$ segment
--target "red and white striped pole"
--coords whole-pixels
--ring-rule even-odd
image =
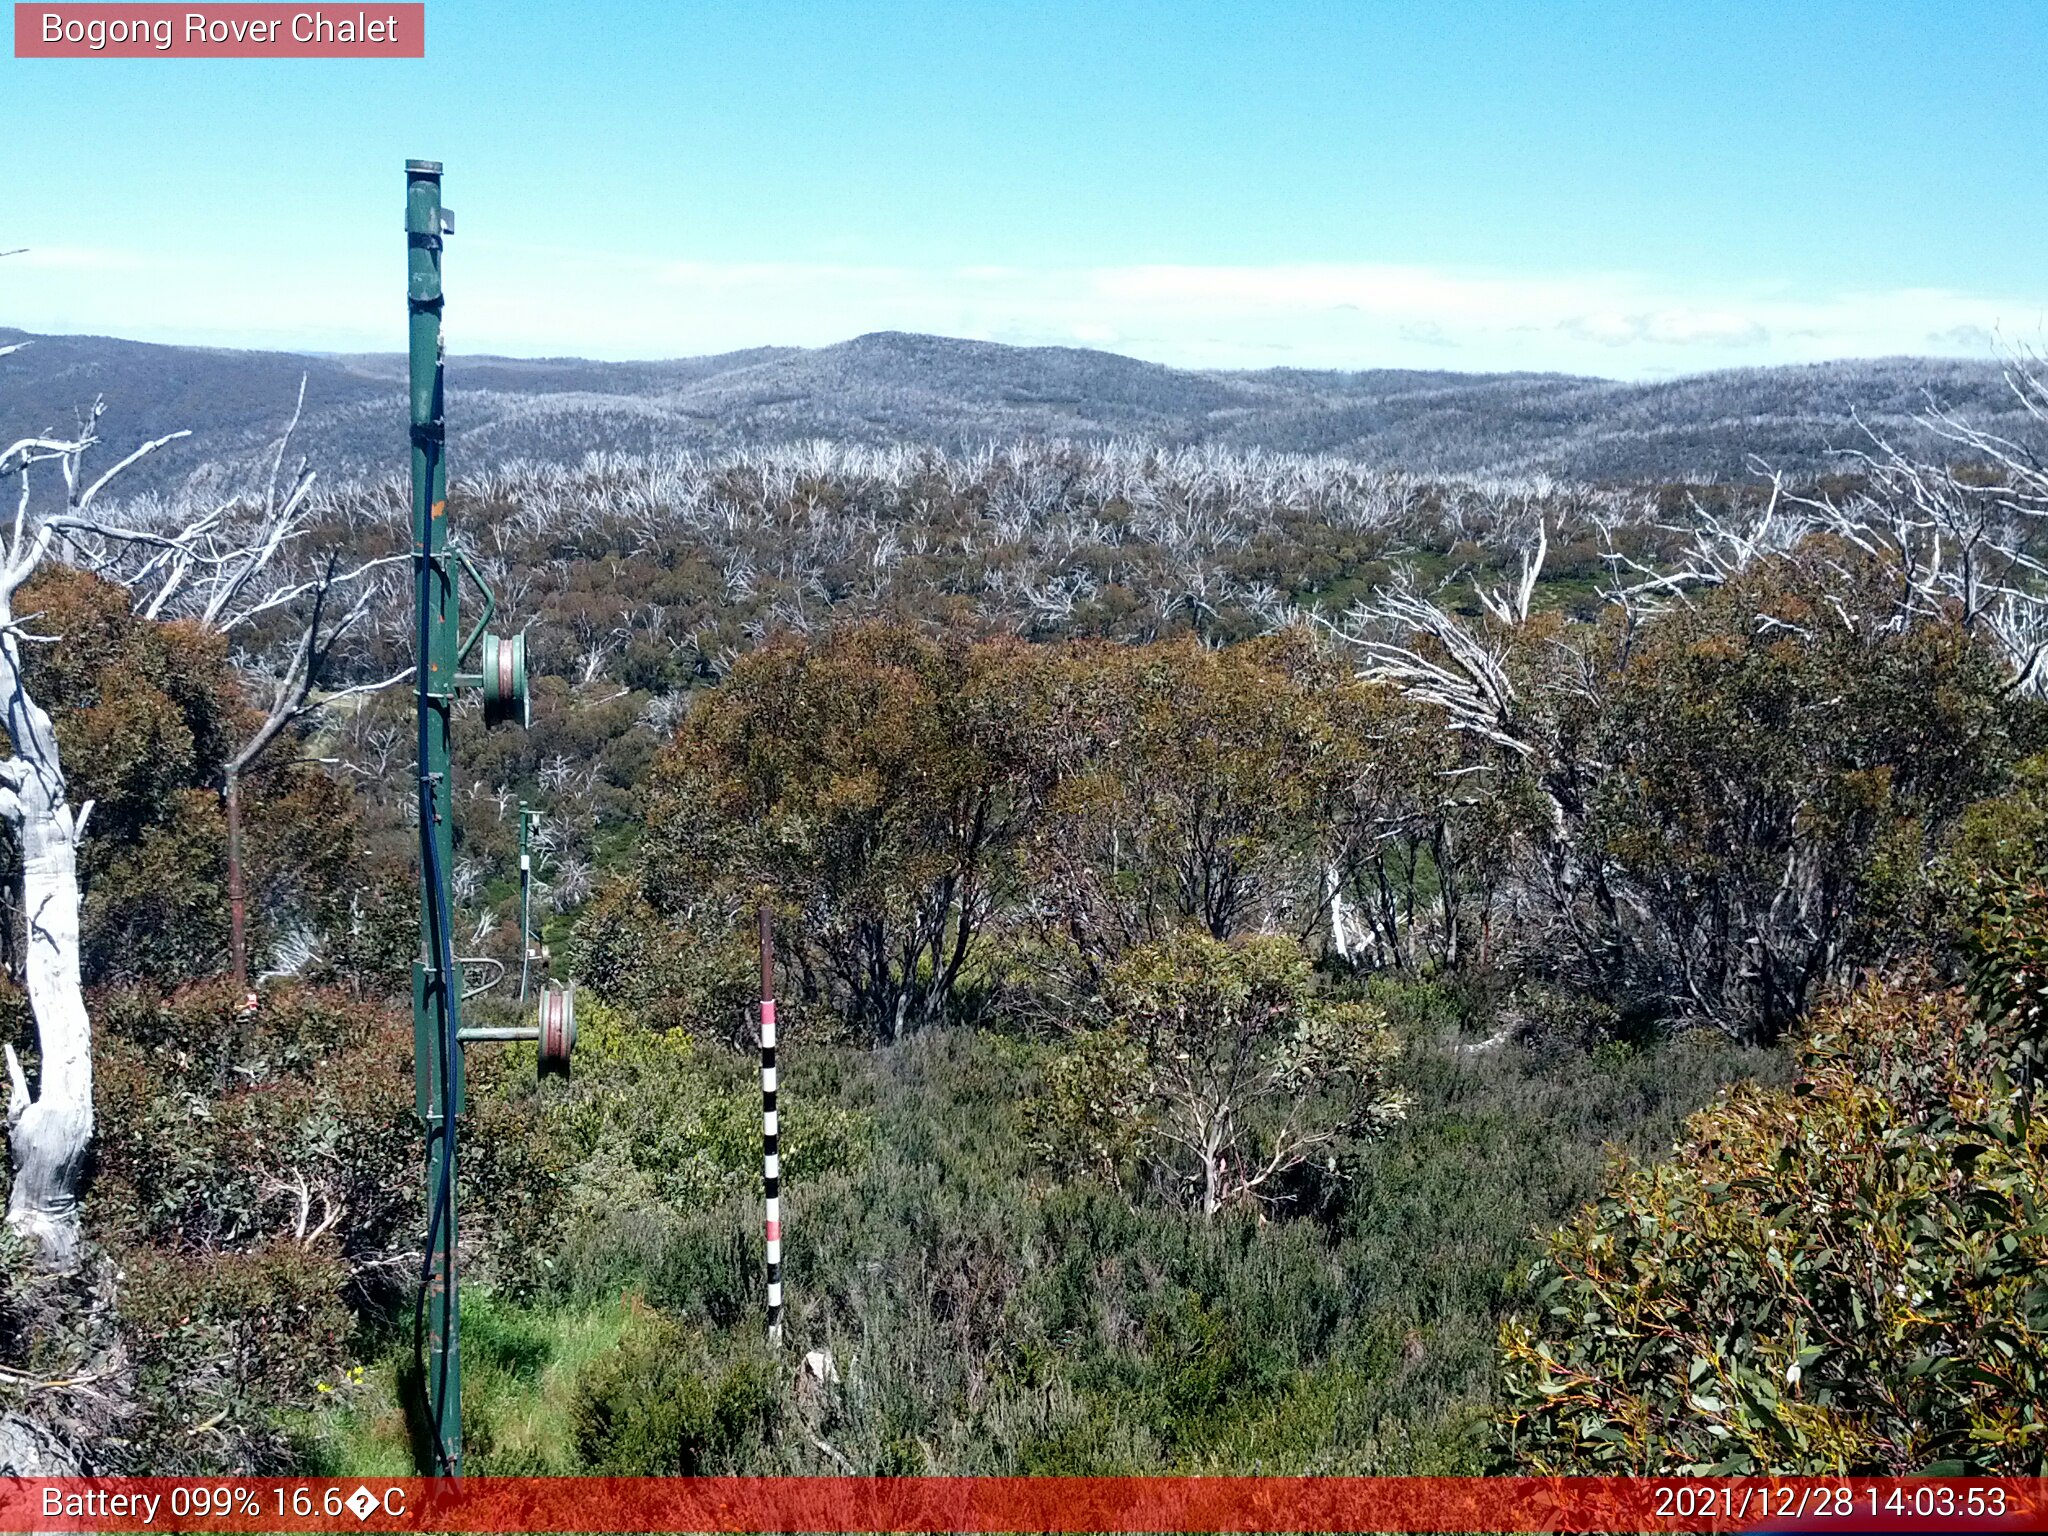
[[[779,1347],[782,1340],[782,1313],[779,1123],[777,1103],[776,1029],[771,918],[768,905],[759,908],[758,921],[761,974],[760,1030],[763,1136],[764,1231],[766,1259],[767,1338],[771,1345]]]

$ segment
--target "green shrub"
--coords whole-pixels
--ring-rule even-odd
[[[290,1469],[283,1416],[313,1407],[323,1381],[346,1370],[356,1320],[343,1299],[349,1272],[330,1244],[304,1245],[280,1238],[248,1251],[184,1255],[146,1246],[124,1249],[119,1319],[134,1368],[140,1416],[122,1428],[135,1464],[159,1475],[218,1471],[281,1472]]]
[[[1807,1051],[1807,1077],[1791,1092],[1745,1086],[1694,1119],[1672,1162],[1622,1171],[1610,1192],[1552,1239],[1531,1280],[1538,1309],[1503,1328],[1507,1450],[1517,1465],[1540,1472],[1917,1473],[1932,1469],[2042,1475],[2048,1459],[2048,1229],[2039,1199],[2048,1182],[2048,1121],[2030,1109],[1979,1049],[1980,1032],[1960,996],[1908,985],[1873,988],[1820,1018]]]
[[[588,1214],[656,1204],[677,1208],[698,1208],[759,1181],[761,1164],[761,1100],[753,1065],[721,1051],[700,1048],[680,1031],[652,1029],[586,992],[579,996],[575,1072],[566,1089],[542,1098],[543,1133],[568,1157],[569,1205]],[[798,1098],[783,1117],[782,1152],[785,1168],[794,1176],[812,1176],[850,1165],[862,1156],[869,1128],[859,1114]]]
[[[269,986],[254,1017],[241,1017],[231,985],[211,981],[160,999],[135,990],[101,996],[95,1079],[96,1163],[86,1205],[88,1228],[122,1273],[114,1308],[134,1374],[139,1411],[121,1433],[131,1465],[160,1472],[282,1470],[290,1459],[282,1422],[312,1407],[404,1284],[420,1206],[409,1023],[394,1014],[321,989]]]
[[[761,1438],[775,1403],[765,1359],[747,1356],[715,1362],[701,1339],[658,1314],[645,1313],[614,1349],[591,1364],[580,1378],[571,1410],[574,1445],[585,1467],[594,1473],[624,1476],[688,1476],[740,1470],[746,1448]]]
[[[1983,1063],[2015,1078],[2029,1097],[2048,1076],[2048,873],[2037,868],[2026,873],[1987,877],[1974,924],[1964,940],[1977,1016],[1971,1042],[1981,1050]]]
[[[1142,1157],[1172,1194],[1212,1215],[1231,1202],[1276,1207],[1299,1204],[1306,1191],[1347,1178],[1358,1150],[1403,1117],[1408,1099],[1388,1086],[1389,1071],[1401,1048],[1377,1004],[1317,998],[1307,954],[1292,940],[1261,936],[1225,943],[1197,930],[1181,930],[1164,941],[1131,949],[1107,974],[1104,1000],[1114,1022],[1110,1029],[1083,1031],[1047,1066],[1044,1091],[1034,1105],[1037,1143],[1064,1164],[1104,1173],[1121,1185],[1123,1166]]]
[[[133,991],[103,1001],[96,1082],[97,1154],[89,1208],[96,1230],[115,1245],[145,1242],[170,1252],[207,1253],[258,1248],[276,1238],[306,1243],[324,1235],[351,1261],[372,1265],[386,1255],[420,1199],[409,1173],[417,1164],[418,1129],[412,1115],[411,1029],[399,1016],[329,992],[285,986],[268,988],[254,1018],[241,1018],[231,984],[216,981],[157,1000]]]
[[[569,970],[598,995],[628,1009],[652,1028],[698,1039],[741,1043],[747,1034],[758,994],[758,964],[749,933],[701,934],[661,915],[629,880],[608,881],[580,915],[569,957]]]
[[[1369,1151],[1369,1174],[1306,1220],[1263,1222],[1247,1208],[1206,1221],[1166,1202],[1135,1203],[1095,1179],[1051,1179],[1028,1143],[1025,1110],[1053,1047],[955,1026],[879,1049],[821,1045],[789,1054],[786,1101],[856,1116],[868,1126],[862,1157],[785,1183],[788,1367],[808,1348],[832,1349],[844,1381],[834,1391],[791,1396],[802,1419],[703,1459],[712,1470],[833,1473],[841,1468],[808,1437],[826,1440],[860,1472],[1091,1472],[1468,1473],[1479,1470],[1492,1403],[1498,1323],[1518,1300],[1536,1228],[1553,1224],[1600,1187],[1603,1142],[1667,1150],[1684,1114],[1733,1077],[1777,1071],[1776,1055],[1738,1049],[1712,1033],[1655,1041],[1606,1066],[1575,1052],[1496,1051],[1473,1057],[1418,1043],[1403,1064],[1417,1109]],[[586,1385],[621,1412],[636,1373],[663,1380],[659,1350],[614,1347],[647,1329],[650,1304],[677,1336],[698,1385],[713,1390],[734,1364],[756,1359],[762,1319],[760,1206],[751,1166],[737,1189],[701,1205],[602,1197],[613,1185],[579,1170],[581,1211],[532,1256],[547,1280],[531,1303],[467,1287],[465,1418],[475,1472],[587,1471],[576,1445],[574,1401]],[[322,1396],[331,1471],[389,1472],[405,1447],[382,1370],[367,1388]],[[560,1085],[530,1090],[531,1062],[479,1054],[471,1064],[504,1079],[473,1090],[472,1113],[532,1114],[531,1122],[470,1131],[473,1162],[544,1144],[539,1123]],[[689,1069],[750,1094],[752,1064],[693,1047]],[[495,1243],[499,1218],[477,1205],[467,1231]],[[696,1398],[694,1444],[708,1446],[716,1417]]]

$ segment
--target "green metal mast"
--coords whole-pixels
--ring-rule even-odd
[[[417,1111],[426,1129],[428,1231],[418,1313],[424,1472],[459,1477],[462,1457],[456,1175],[460,1116],[464,1107],[463,1045],[483,1041],[535,1041],[540,1076],[567,1076],[575,1037],[573,985],[543,987],[537,1021],[529,1026],[464,1029],[459,1019],[465,980],[454,947],[450,873],[453,856],[451,728],[458,689],[479,690],[484,724],[528,723],[530,703],[523,635],[486,634],[497,604],[481,572],[450,534],[445,456],[442,243],[453,222],[440,200],[441,165],[432,161],[407,162],[407,213],[413,574],[416,598],[416,685],[421,941],[413,979]],[[478,593],[482,612],[467,636],[460,633],[460,580],[466,575]],[[526,926],[527,809],[522,803],[522,927]],[[481,671],[461,671],[481,645]],[[521,998],[526,992],[526,962],[522,962]]]
[[[413,571],[418,605],[418,740],[422,901],[421,954],[413,974],[417,1108],[427,1130],[427,1185],[430,1214],[429,1254],[423,1279],[426,1341],[422,1398],[432,1450],[427,1471],[459,1476],[461,1457],[459,1311],[456,1269],[455,1132],[462,1105],[462,1053],[457,1042],[461,985],[453,957],[448,876],[454,852],[450,742],[459,645],[457,575],[448,537],[442,333],[442,238],[451,223],[441,204],[441,166],[436,161],[407,162],[407,213]]]

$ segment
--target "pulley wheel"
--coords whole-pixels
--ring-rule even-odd
[[[573,986],[550,982],[541,987],[538,1004],[538,1074],[544,1078],[551,1075],[567,1078],[570,1074],[570,1060],[576,1035]]]
[[[523,727],[529,725],[530,705],[526,659],[525,634],[521,633],[506,637],[488,633],[483,637],[481,652],[481,676],[485,724],[515,723]]]

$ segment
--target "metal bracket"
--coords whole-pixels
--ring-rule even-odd
[[[495,597],[481,572],[462,547],[458,543],[451,548],[461,571],[469,576],[483,599],[483,610],[469,634],[460,643],[456,657],[456,669],[460,670],[482,638],[497,609]]]
[[[463,973],[464,987],[459,997],[465,1001],[492,989],[502,981],[507,969],[504,961],[488,956],[458,956],[455,963]],[[487,979],[473,983],[468,979],[471,968],[482,970]]]

